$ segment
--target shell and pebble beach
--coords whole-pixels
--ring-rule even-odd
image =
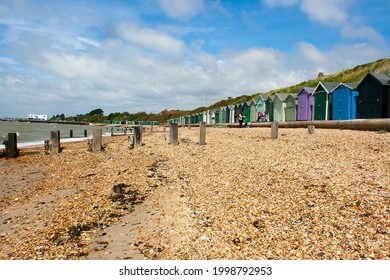
[[[22,148],[17,159],[0,159],[0,176],[2,187],[0,191],[0,259],[138,259],[243,260],[260,259],[287,260],[390,259],[390,134],[364,131],[318,129],[311,135],[304,129],[279,128],[279,139],[271,140],[269,128],[207,128],[206,145],[199,145],[199,128],[183,128],[179,129],[179,145],[170,145],[165,142],[165,131],[143,132],[143,146],[129,149],[126,135],[103,139],[104,150],[100,152],[89,152],[85,142],[62,143],[63,151],[57,155],[45,155],[43,147]]]

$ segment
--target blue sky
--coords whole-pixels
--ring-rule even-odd
[[[106,114],[127,111],[132,113],[143,111],[156,113],[164,109],[191,109],[212,104],[220,100],[245,94],[264,92],[315,78],[319,71],[328,74],[390,56],[390,1],[376,0],[215,0],[94,0],[84,1],[0,0],[0,117],[24,117],[29,113],[54,115],[63,113],[68,116],[89,112],[97,108],[102,108]]]

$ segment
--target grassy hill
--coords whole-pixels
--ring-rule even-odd
[[[332,82],[354,83],[358,83],[369,73],[373,73],[378,74],[383,73],[390,74],[390,58],[385,59],[377,60],[378,61],[357,66],[351,69],[343,70],[334,74],[329,75],[319,78],[307,81],[288,87],[272,90],[264,94],[270,95],[274,95],[277,93],[298,93],[302,86],[311,87],[316,87],[319,81]],[[201,107],[194,110],[189,114],[197,113],[209,109],[215,109],[220,107],[239,103],[255,99],[259,96],[260,93],[255,93],[252,95],[245,95],[239,96],[235,98],[231,98],[226,100],[222,100],[208,107]]]
[[[306,81],[296,85],[284,88],[273,90],[266,94],[273,95],[277,93],[288,92],[298,93],[302,86],[311,87],[315,87],[320,81],[329,82],[357,83],[358,83],[369,73],[379,74],[383,73],[390,74],[390,59],[389,58],[385,59],[382,59],[374,62],[361,65],[355,67],[351,69],[343,70],[334,74],[328,75],[317,79]]]

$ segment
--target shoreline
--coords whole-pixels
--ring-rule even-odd
[[[362,131],[318,129],[310,136],[305,129],[280,128],[278,140],[271,140],[269,128],[238,129],[220,128],[207,130],[206,145],[200,146],[198,129],[179,128],[179,146],[165,144],[164,135],[159,133],[144,133],[142,146],[132,150],[128,150],[126,136],[104,138],[105,151],[94,153],[88,152],[82,143],[64,143],[62,152],[57,155],[44,155],[43,150],[38,148],[22,149],[26,155],[13,159],[0,159],[0,179],[5,179],[10,171],[39,172],[46,176],[33,182],[26,177],[22,182],[25,186],[0,200],[0,259],[244,259],[390,259],[389,222],[387,208],[390,192],[388,168],[390,161],[390,134]]]
[[[93,138],[93,136],[91,135],[87,137],[68,137],[60,138],[60,143],[66,143],[81,142],[86,141]],[[44,145],[44,140],[41,141],[25,142],[18,143],[17,147],[20,148],[26,148],[43,147]],[[110,134],[112,133],[103,133],[102,136],[103,138],[120,136],[124,136],[126,134],[121,133],[117,133],[113,135]],[[0,144],[0,149],[5,149],[5,145],[4,144]],[[125,136],[132,135],[135,133],[129,132]]]
[[[56,124],[63,124],[80,125],[89,125],[89,123],[87,122],[76,122],[58,121],[54,121],[46,120],[48,121],[40,120],[24,120],[22,119],[17,121],[17,122],[32,123],[39,123]]]

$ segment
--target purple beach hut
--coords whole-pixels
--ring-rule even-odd
[[[313,105],[314,103],[313,97],[312,93],[314,92],[314,88],[308,87],[302,87],[300,91],[298,93],[298,101],[297,116],[297,120],[307,121],[308,120],[312,120]]]

